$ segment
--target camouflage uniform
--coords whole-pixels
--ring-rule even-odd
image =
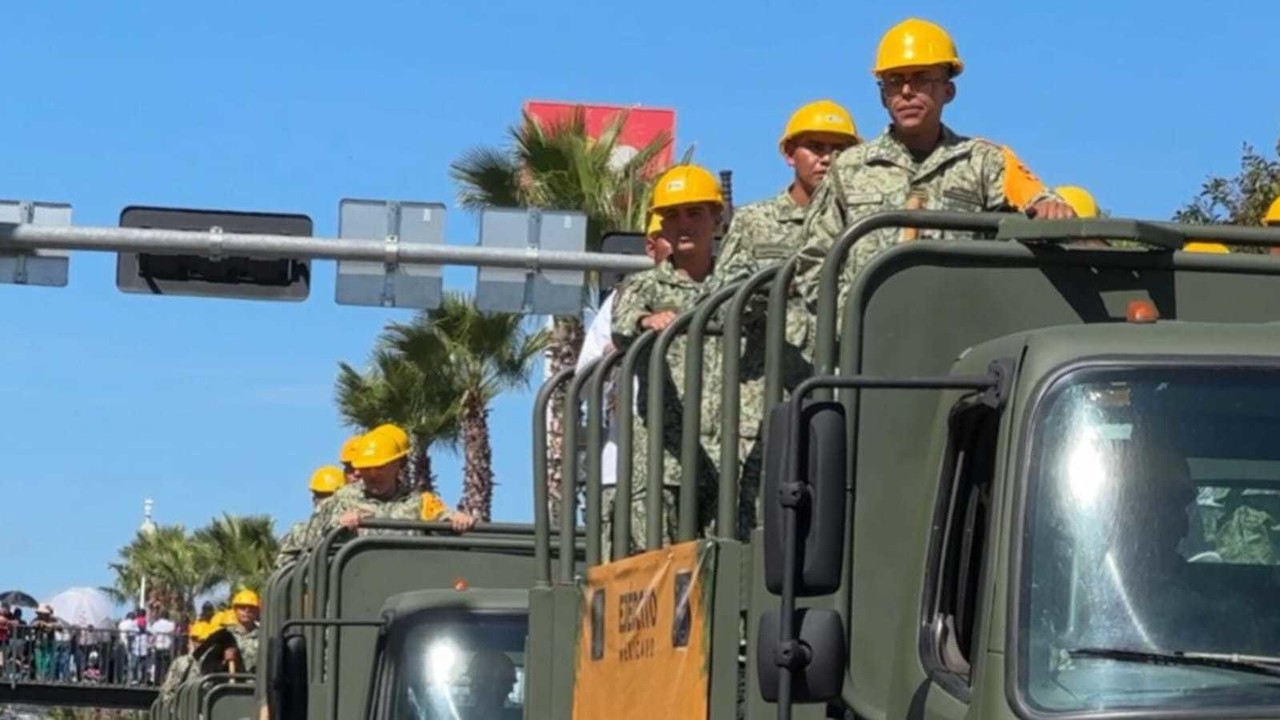
[[[300,554],[305,547],[302,542],[308,523],[307,519],[293,524],[280,541],[278,553],[275,560],[276,567],[280,567]]]
[[[1280,526],[1275,519],[1280,516],[1280,495],[1265,490],[1232,490],[1225,498],[1222,517],[1216,529],[1215,548],[1226,563],[1275,566],[1280,563]]]
[[[622,353],[645,331],[640,322],[647,316],[669,310],[679,314],[689,309],[699,294],[702,284],[681,273],[670,260],[627,278],[618,289],[612,320],[613,345]],[[684,361],[687,339],[681,334],[669,347],[665,377],[663,424],[664,461],[661,482],[664,492],[664,544],[674,540],[678,522],[677,498],[681,475],[680,456]],[[714,507],[718,454],[709,449],[718,447],[720,354],[718,341],[708,338],[703,347],[703,388],[698,479],[700,500],[698,525],[702,533],[707,532],[715,515]],[[649,388],[648,352],[637,364],[639,391],[635,411],[640,420],[634,423],[631,528],[632,542],[641,548],[645,537],[648,458],[647,403]],[[606,499],[606,511],[614,499],[611,492]]]
[[[788,188],[771,198],[746,205],[736,209],[717,261],[716,276],[730,282],[746,279],[758,269],[784,260],[801,247],[800,236],[807,210],[795,202]]]
[[[372,518],[433,521],[448,519],[451,514],[442,501],[433,494],[407,488],[397,484],[390,498],[379,498],[367,493],[363,482],[356,481],[343,486],[332,495],[317,505],[295,545],[294,555],[287,555],[282,551],[277,558],[277,567],[303,550],[317,544],[328,532],[340,526],[339,518],[348,511],[362,511]],[[411,531],[361,529],[356,532],[360,535],[377,534],[390,534],[413,535]]]
[[[917,207],[921,209],[973,212],[1017,211],[1042,200],[1062,200],[1050,191],[1007,148],[982,139],[959,136],[944,126],[940,143],[927,157],[919,160],[888,131],[869,142],[846,149],[836,157],[813,199],[802,232],[804,243],[796,276],[799,288],[810,310],[816,310],[819,276],[823,262],[839,236],[853,222],[880,211]],[[853,247],[840,277],[838,308],[842,312],[854,277],[883,251],[909,239],[973,240],[975,232],[884,228],[861,237]],[[814,338],[810,337],[806,350],[811,358]]]
[[[252,629],[245,629],[240,623],[227,628],[235,638],[243,667],[238,667],[237,672],[250,673],[255,670],[258,653],[258,627],[256,623]]]
[[[192,654],[188,653],[177,657],[169,668],[160,688],[160,693],[165,702],[172,702],[180,686],[186,681],[199,675],[199,666]]]
[[[747,205],[735,211],[715,272],[706,284],[701,297],[707,297],[730,284],[745,281],[761,269],[783,262],[800,249],[806,209],[795,202],[788,188],[771,198]],[[739,477],[740,502],[738,536],[743,539],[758,524],[759,510],[757,506],[763,460],[762,431],[764,405],[767,288],[757,291],[744,314],[743,344],[740,350]],[[811,374],[810,364],[801,353],[814,321],[797,296],[789,300],[786,314],[783,356],[783,388],[789,390]],[[722,310],[718,318],[724,322],[726,313]]]

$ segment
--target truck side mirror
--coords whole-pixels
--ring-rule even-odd
[[[272,716],[284,720],[302,719],[307,717],[308,693],[307,660],[306,640],[299,629],[295,628],[283,636],[281,651],[276,654],[276,670],[271,690],[275,700],[276,713]]]
[[[841,694],[846,657],[845,632],[841,618],[837,612],[829,609],[803,608],[796,611],[797,640],[793,643],[791,657],[781,657],[778,641],[780,631],[778,610],[769,610],[762,615],[757,636],[757,670],[761,694],[766,702],[776,702],[779,695],[779,665],[791,665],[792,701],[798,703],[817,703],[838,700]]]
[[[798,446],[794,447],[790,419],[795,400],[778,403],[771,412],[769,419],[763,493],[765,581],[767,589],[774,594],[782,594],[785,538],[783,531],[783,492],[797,499],[797,559],[796,596],[806,597],[833,593],[840,585],[843,564],[846,498],[846,423],[844,406],[837,402],[812,400],[805,403],[799,414]]]

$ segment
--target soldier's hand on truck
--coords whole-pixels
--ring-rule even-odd
[[[358,528],[363,517],[367,517],[370,513],[359,510],[350,510],[341,514],[338,519],[339,524],[343,527],[352,530]]]
[[[676,319],[677,315],[676,311],[667,310],[652,314],[644,318],[641,322],[642,327],[658,331],[662,331]]]
[[[453,530],[460,533],[465,532],[472,528],[476,523],[476,519],[467,513],[459,511],[455,511],[451,513],[449,520]]]
[[[1061,219],[1071,219],[1076,217],[1075,211],[1066,203],[1054,200],[1043,200],[1033,204],[1027,208],[1026,214],[1031,218],[1048,220]]]

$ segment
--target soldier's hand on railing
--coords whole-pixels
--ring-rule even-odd
[[[350,530],[354,530],[358,528],[362,519],[370,515],[367,511],[355,510],[350,510],[343,513],[339,516],[338,521],[341,526]]]
[[[460,533],[465,532],[472,528],[477,522],[476,518],[467,513],[459,511],[455,511],[450,514],[449,521],[454,531]]]
[[[677,315],[675,311],[667,310],[652,314],[641,320],[641,326],[647,329],[651,329],[655,331],[662,331],[676,319]]]
[[[1050,220],[1057,219],[1071,219],[1076,217],[1075,211],[1066,203],[1054,200],[1043,200],[1033,204],[1027,208],[1027,214],[1030,218]]]

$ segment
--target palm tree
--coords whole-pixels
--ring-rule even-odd
[[[513,314],[486,314],[478,311],[473,302],[457,293],[447,293],[438,309],[420,314],[409,324],[392,323],[386,329],[382,338],[384,349],[421,368],[424,375],[444,357],[460,392],[457,399],[464,451],[463,494],[457,507],[483,521],[490,520],[494,482],[488,421],[489,404],[504,389],[527,385],[534,359],[548,344],[549,336],[545,331],[527,332],[521,316]]]
[[[543,127],[525,112],[521,124],[508,130],[510,148],[485,147],[468,150],[451,165],[450,172],[459,189],[459,205],[475,211],[486,207],[526,207],[582,211],[587,215],[587,250],[599,251],[605,233],[643,230],[651,181],[661,169],[654,161],[672,140],[663,133],[621,164],[615,154],[627,113],[619,113],[595,140],[587,133],[585,109],[579,106],[566,121]],[[554,318],[547,360],[552,374],[575,364],[583,339],[583,327],[577,317]],[[553,518],[558,515],[561,483],[560,470],[563,454],[562,391],[553,398],[549,420],[549,499]]]
[[[274,533],[274,521],[268,515],[235,516],[224,513],[221,517],[215,518],[205,527],[195,532],[192,539],[193,543],[207,547],[213,561],[214,579],[219,583],[225,583],[232,593],[242,588],[261,591],[271,570],[280,545]]]
[[[116,576],[114,587],[104,588],[117,602],[132,604],[140,592],[142,579],[146,577],[148,606],[169,612],[174,617],[189,616],[193,613],[195,598],[217,586],[220,580],[213,549],[187,533],[181,524],[157,526],[153,532],[136,534],[132,541],[118,550],[119,561],[108,565]]]
[[[362,374],[345,363],[340,363],[337,384],[337,403],[339,411],[348,424],[366,431],[381,424],[391,422],[403,427],[410,437],[412,445],[408,470],[410,483],[421,490],[435,493],[435,478],[431,468],[430,450],[434,445],[455,449],[459,438],[459,420],[461,389],[440,346],[435,357],[420,356],[416,362],[411,362],[401,355],[381,346],[374,349],[372,367]],[[385,337],[379,342],[385,346]]]

